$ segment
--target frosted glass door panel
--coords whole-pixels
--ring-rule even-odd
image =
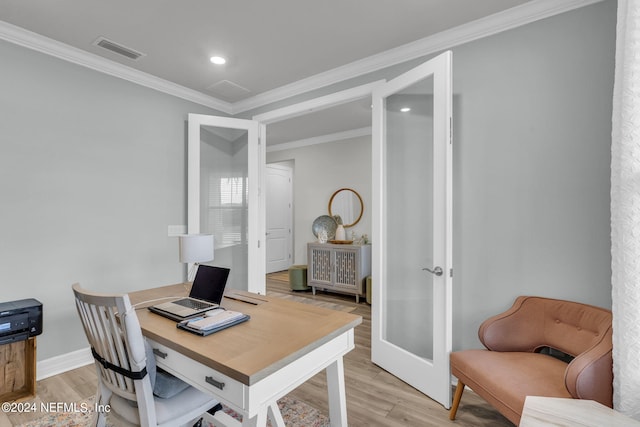
[[[208,264],[231,268],[231,272],[227,284],[227,288],[245,289],[248,278],[248,252],[247,248],[248,236],[248,136],[247,130],[202,126],[200,136],[200,233],[214,234],[215,250],[215,259]]]
[[[388,247],[386,317],[386,340],[420,357],[433,359],[433,275],[421,269],[425,266],[433,267],[433,78],[430,77],[396,94],[389,96],[386,101],[387,147],[386,159],[387,215],[387,243]]]
[[[452,242],[451,129],[452,119],[451,52],[445,52],[375,88],[372,98],[373,209],[373,264],[371,357],[373,362],[448,408],[451,403],[451,382],[449,360],[451,349]]]

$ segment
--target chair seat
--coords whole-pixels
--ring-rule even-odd
[[[214,406],[217,402],[212,400],[212,396],[204,393],[191,386],[168,400],[154,396],[154,401],[158,426],[171,422],[174,423],[180,418],[180,423],[184,423],[198,416]],[[131,402],[115,394],[111,397],[110,404],[113,410],[117,415],[128,422],[136,425],[140,424],[138,409]]]
[[[518,420],[522,411],[527,395],[568,398],[572,398],[564,383],[564,374],[568,364],[545,354],[522,352],[498,352],[486,350],[465,350],[451,353],[451,364],[452,374],[459,379],[511,420]]]

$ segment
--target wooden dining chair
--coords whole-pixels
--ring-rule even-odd
[[[126,294],[104,294],[89,292],[76,283],[72,287],[74,293],[77,310],[94,357],[99,381],[96,400],[97,407],[110,407],[110,413],[134,425],[149,426],[179,426],[196,420],[205,412],[217,406],[218,402],[208,395],[186,384],[182,387],[178,387],[170,397],[162,398],[154,395],[152,380],[156,372],[152,353],[145,349],[145,342],[135,310]],[[95,426],[104,426],[106,421],[104,412],[97,411]]]

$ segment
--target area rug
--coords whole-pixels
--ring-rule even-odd
[[[278,405],[286,427],[326,427],[330,426],[329,418],[316,409],[304,402],[299,400],[285,396],[278,400]],[[241,422],[243,418],[229,408],[224,407],[224,412]],[[271,426],[269,419],[266,426]],[[209,427],[217,427],[210,424]]]
[[[328,417],[306,403],[286,396],[278,401],[278,405],[285,423],[286,427],[326,427],[330,425]],[[93,410],[83,410],[94,407],[94,398],[92,397],[70,406],[76,409],[71,412],[58,412],[46,415],[36,420],[15,426],[16,427],[84,427],[89,426],[93,418]],[[229,408],[224,408],[225,412],[236,419],[241,420],[241,417]],[[107,416],[107,427],[117,427],[117,425],[110,421]]]

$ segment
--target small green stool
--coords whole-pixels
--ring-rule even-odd
[[[307,265],[293,265],[288,268],[289,279],[291,290],[308,290],[309,288],[307,285]]]

